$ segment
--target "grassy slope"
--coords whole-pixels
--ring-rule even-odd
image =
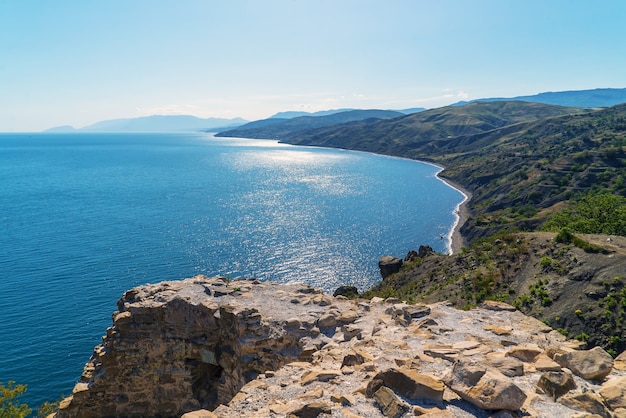
[[[366,292],[364,296],[396,297],[413,302],[432,302],[447,300],[461,308],[469,308],[489,299],[510,303],[525,313],[541,320],[571,337],[586,341],[590,346],[601,345],[617,354],[626,349],[626,237],[612,237],[610,243],[604,235],[583,235],[583,239],[607,249],[606,253],[589,253],[571,244],[561,244],[554,241],[554,233],[536,232],[530,233],[500,234],[493,239],[480,241],[458,254],[452,255],[431,254],[404,264],[400,272],[388,277]]]

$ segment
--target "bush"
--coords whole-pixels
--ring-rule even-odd
[[[26,404],[22,404],[17,401],[17,398],[21,396],[26,390],[26,385],[16,385],[14,381],[9,381],[6,386],[0,381],[0,418],[22,418],[28,416],[32,411]]]
[[[606,193],[592,195],[588,195],[580,200],[572,207],[554,215],[544,226],[544,229],[551,231],[561,230],[566,227],[573,232],[591,234],[596,233],[626,236],[626,198],[622,196]]]

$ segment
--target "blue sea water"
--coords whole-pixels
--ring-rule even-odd
[[[116,302],[125,290],[141,284],[190,277],[197,274],[251,277],[278,282],[302,281],[331,292],[341,285],[355,285],[363,291],[380,280],[377,259],[386,254],[401,256],[425,243],[440,252],[448,252],[450,230],[457,219],[453,211],[465,196],[435,177],[440,168],[425,163],[349,151],[290,146],[267,140],[224,139],[201,133],[182,134],[1,134],[0,144],[0,383],[12,380],[29,386],[24,401],[34,406],[70,393],[93,349],[110,324]]]

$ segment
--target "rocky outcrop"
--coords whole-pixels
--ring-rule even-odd
[[[302,284],[279,285],[251,280],[230,280],[199,276],[181,281],[167,282],[134,288],[123,295],[101,345],[97,346],[71,396],[63,401],[56,417],[138,417],[143,416],[184,417],[405,417],[417,415],[428,417],[492,417],[540,416],[561,417],[586,416],[623,416],[626,371],[614,367],[607,372],[604,353],[580,350],[558,333],[506,305],[488,304],[488,308],[460,311],[447,304],[413,305],[394,299],[350,300],[342,296],[334,297]],[[582,364],[592,364],[589,380],[583,377]]]
[[[399,271],[403,264],[403,259],[391,256],[381,256],[378,263],[381,275],[383,279]]]

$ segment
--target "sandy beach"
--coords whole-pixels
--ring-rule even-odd
[[[466,243],[460,232],[461,227],[467,219],[469,215],[467,205],[471,197],[471,193],[458,184],[442,177],[437,176],[443,181],[452,187],[460,191],[466,198],[455,208],[455,212],[457,219],[450,236],[450,247],[451,255],[460,252],[462,248],[466,245]]]

